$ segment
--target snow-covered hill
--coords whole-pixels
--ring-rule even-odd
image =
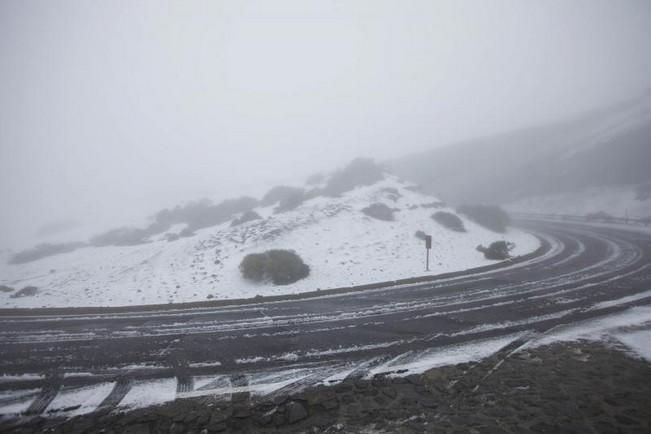
[[[357,187],[336,197],[319,196],[303,201],[297,208],[284,212],[275,212],[276,204],[253,209],[261,218],[235,225],[231,221],[198,230],[188,237],[154,236],[147,243],[129,246],[83,247],[71,252],[51,256],[31,262],[9,265],[5,260],[0,267],[0,284],[19,289],[28,286],[38,287],[36,296],[12,297],[15,292],[0,292],[0,304],[4,307],[84,306],[107,306],[168,303],[238,298],[295,293],[425,275],[425,243],[414,235],[417,230],[433,235],[430,275],[489,264],[475,248],[503,238],[516,243],[515,255],[531,252],[538,246],[538,240],[531,235],[510,228],[506,234],[496,234],[460,216],[468,232],[454,232],[441,226],[429,217],[437,210],[451,211],[432,197],[421,193],[395,177],[387,175],[384,179],[371,185]],[[294,249],[312,269],[308,278],[287,286],[255,284],[242,279],[238,267],[241,260],[248,253],[261,252],[271,248]],[[382,203],[395,210],[394,221],[383,221],[365,215],[361,210],[375,203]],[[174,226],[167,232],[179,232],[183,226]]]

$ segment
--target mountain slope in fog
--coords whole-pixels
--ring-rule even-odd
[[[76,250],[20,264],[2,264],[0,283],[12,287],[34,286],[39,288],[35,296],[12,298],[12,293],[0,293],[2,307],[74,306],[148,304],[240,298],[295,293],[424,275],[425,243],[414,235],[418,229],[433,235],[434,245],[431,254],[431,275],[490,264],[474,247],[502,239],[516,242],[515,255],[533,251],[539,243],[535,237],[512,229],[501,235],[483,228],[461,216],[466,232],[452,232],[431,219],[435,211],[454,212],[435,198],[415,191],[410,185],[386,173],[370,184],[366,182],[352,189],[338,183],[337,194],[308,195],[297,201],[291,194],[301,189],[277,189],[252,210],[238,214],[230,221],[198,229],[186,236],[176,237],[187,228],[179,223],[140,244],[100,246],[87,245]],[[307,279],[285,286],[261,285],[242,280],[238,264],[246,254],[281,248],[295,250],[312,269]],[[383,220],[369,216],[367,207],[382,204],[392,211],[393,219]],[[328,183],[310,187],[316,190],[334,188]]]
[[[640,98],[589,113],[571,120],[473,140],[392,161],[388,163],[397,174],[422,185],[426,191],[435,192],[445,199],[455,203],[477,202],[507,203],[527,197],[577,191],[595,187],[633,185],[651,182],[651,91]]]

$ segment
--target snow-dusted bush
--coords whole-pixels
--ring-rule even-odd
[[[426,239],[427,235],[424,231],[420,230],[417,230],[414,235],[417,239],[425,241],[424,240]]]
[[[290,250],[269,250],[262,253],[256,253],[245,256],[239,266],[242,276],[246,279],[258,282],[270,282],[276,285],[285,285],[293,283],[308,276],[310,271],[309,266],[305,264],[298,254]]]
[[[456,210],[467,217],[471,220],[487,229],[500,233],[506,232],[507,227],[511,222],[510,218],[506,212],[498,206],[492,205],[463,205]]]
[[[497,241],[492,243],[487,247],[480,245],[477,248],[477,250],[483,253],[486,259],[493,260],[504,260],[510,258],[510,251],[512,251],[516,244],[506,241]]]
[[[386,187],[381,190],[384,194],[386,197],[395,202],[402,197],[402,196],[398,190],[398,189],[390,187]]]
[[[231,222],[231,227],[240,225],[254,220],[258,220],[262,218],[258,213],[252,210],[251,210],[244,213],[239,217],[235,219]]]
[[[456,215],[452,213],[443,211],[440,211],[433,214],[431,218],[441,225],[453,231],[460,232],[465,232],[466,230],[464,226],[463,221]]]
[[[34,286],[26,286],[20,290],[10,296],[12,298],[16,298],[32,296],[36,295],[38,291],[38,288]]]
[[[375,203],[361,210],[364,214],[368,216],[379,220],[388,221],[394,221],[394,215],[393,217],[394,210],[390,208],[386,205],[381,203]]]
[[[14,288],[4,285],[0,285],[0,292],[6,292],[6,293],[14,291]]]

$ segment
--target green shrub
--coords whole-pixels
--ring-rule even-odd
[[[482,245],[477,247],[477,250],[483,253],[486,259],[493,260],[504,260],[510,258],[510,251],[512,251],[515,246],[515,244],[511,242],[503,241],[498,241],[491,243],[487,248]]]
[[[293,283],[306,277],[309,275],[310,269],[296,253],[290,250],[269,250],[265,252],[250,254],[244,257],[239,267],[242,275],[245,279],[251,280],[257,282],[270,282],[276,285],[285,285]]]
[[[511,222],[510,218],[506,212],[498,206],[492,205],[463,205],[456,210],[484,228],[500,233],[504,233]]]
[[[463,222],[458,216],[452,213],[443,211],[440,211],[433,214],[431,218],[441,225],[453,231],[460,232],[466,232]]]

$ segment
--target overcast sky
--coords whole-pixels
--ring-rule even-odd
[[[0,247],[25,247],[43,224],[73,220],[92,230],[138,221],[162,207],[202,197],[218,198],[259,193],[280,182],[296,182],[313,172],[332,169],[359,155],[381,160],[476,136],[552,120],[640,94],[651,85],[651,1],[593,0],[429,1],[173,1],[57,1],[1,0],[0,11]]]

